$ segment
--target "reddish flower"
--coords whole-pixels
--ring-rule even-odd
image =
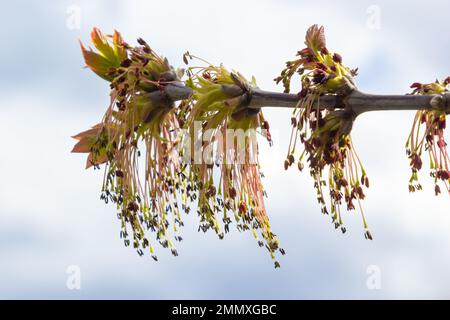
[[[121,234],[126,245],[130,245],[130,236],[134,247],[141,256],[143,248],[147,248],[155,259],[153,249],[148,238],[150,231],[155,231],[154,237],[162,246],[170,249],[173,254],[177,254],[168,229],[171,224],[175,234],[175,240],[180,238],[176,235],[177,228],[181,225],[180,210],[188,210],[187,204],[188,192],[186,188],[186,178],[179,154],[175,147],[179,141],[179,117],[171,100],[160,98],[163,87],[172,82],[180,82],[177,74],[165,59],[157,55],[142,38],[137,41],[141,46],[131,47],[125,43],[118,32],[111,36],[104,36],[98,29],[94,29],[91,34],[92,41],[98,52],[88,50],[80,43],[85,62],[90,69],[101,77],[111,82],[111,102],[105,113],[102,123],[95,126],[91,129],[74,136],[78,141],[72,152],[89,153],[87,167],[105,164],[105,173],[101,198],[106,202],[110,201],[116,204],[122,228]],[[145,165],[144,171],[138,161],[143,161]],[[178,197],[184,198],[179,205]]]
[[[421,157],[424,149],[429,153],[431,171],[431,175],[434,179],[435,183],[435,195],[440,194],[441,190],[438,184],[439,180],[443,183],[450,192],[449,181],[450,176],[449,172],[450,158],[447,152],[447,144],[444,138],[444,131],[446,127],[446,114],[445,110],[426,109],[417,111],[414,121],[413,126],[407,141],[407,153],[410,159],[410,165],[412,172],[409,183],[409,188],[410,192],[423,189],[419,182],[418,173],[422,167],[422,161]],[[414,89],[411,94],[441,94],[448,91],[448,85],[447,78],[441,82],[437,81],[433,83],[423,84],[415,82],[410,87]]]
[[[368,178],[356,153],[350,135],[353,119],[351,114],[343,110],[337,111],[330,111],[321,107],[319,97],[324,94],[335,94],[346,95],[354,89],[353,78],[357,73],[357,69],[351,70],[342,64],[342,56],[336,53],[332,54],[326,48],[324,29],[315,25],[308,30],[305,40],[307,47],[299,52],[301,59],[287,62],[287,66],[275,80],[283,83],[286,92],[289,92],[291,77],[295,74],[301,74],[302,91],[298,94],[300,100],[294,116],[291,120],[292,131],[288,154],[283,166],[287,169],[295,162],[295,152],[298,141],[304,144],[304,150],[298,158],[298,169],[302,172],[304,160],[308,163],[310,173],[314,180],[314,185],[317,192],[317,199],[322,208],[323,213],[331,213],[333,222],[336,228],[340,227],[342,232],[346,232],[341,213],[341,207],[344,199],[348,210],[353,210],[357,201],[362,217],[366,238],[371,239],[360,203],[365,197],[363,187],[369,187]],[[327,186],[329,190],[330,200],[330,210],[325,203],[324,190]],[[328,172],[328,178],[323,177]],[[310,72],[304,73],[305,69]]]

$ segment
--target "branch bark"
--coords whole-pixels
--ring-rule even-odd
[[[440,109],[450,113],[450,93],[429,95],[382,95],[368,94],[355,90],[345,98],[335,95],[325,95],[320,97],[320,104],[323,108],[330,109],[338,109],[347,108],[353,111],[356,116],[368,111],[409,110],[436,109]],[[274,107],[291,108],[295,108],[300,98],[295,94],[291,94],[267,91],[254,88],[251,92],[250,108]],[[181,84],[170,84],[165,87],[165,94],[173,101],[189,98],[193,94],[193,90]],[[241,90],[237,85],[236,92]]]

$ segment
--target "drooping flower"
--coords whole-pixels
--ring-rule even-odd
[[[422,159],[423,150],[428,151],[430,163],[430,176],[434,179],[435,187],[435,195],[441,193],[440,183],[442,183],[450,194],[450,167],[450,159],[447,150],[447,143],[444,138],[444,133],[446,126],[446,111],[438,109],[424,109],[416,112],[412,128],[406,144],[407,154],[410,160],[410,165],[412,172],[409,182],[409,191],[412,192],[423,189],[418,178],[418,171],[421,170],[423,164]],[[441,94],[449,91],[450,87],[450,77],[447,77],[445,80],[427,84],[418,83],[414,83],[410,86],[413,89],[412,94],[419,94],[423,95],[436,94]]]
[[[201,132],[205,138],[201,142],[202,157],[199,161],[193,157],[190,174],[198,192],[198,213],[202,222],[201,229],[205,230],[212,229],[222,238],[229,229],[231,221],[229,214],[233,212],[238,230],[251,230],[256,238],[259,233],[262,237],[262,241],[258,241],[261,246],[265,244],[273,259],[275,251],[279,249],[278,238],[272,233],[264,202],[265,193],[261,179],[262,175],[258,159],[258,146],[256,138],[257,130],[271,143],[269,126],[260,109],[249,109],[249,102],[252,88],[256,87],[255,79],[249,82],[239,72],[231,72],[221,65],[216,67],[208,63],[205,67],[189,67],[188,72],[189,78],[186,83],[195,91],[191,103],[188,107],[186,127],[188,127],[193,137],[199,135],[195,130],[195,123],[200,124]],[[184,58],[185,62],[194,57],[187,52]]]
[[[368,178],[352,142],[351,133],[352,125],[355,117],[351,109],[331,110],[323,107],[319,98],[326,93],[344,97],[350,94],[356,87],[352,78],[357,74],[357,69],[352,70],[342,64],[342,56],[336,53],[330,53],[326,46],[324,28],[314,25],[308,29],[305,40],[306,47],[297,53],[298,59],[286,62],[286,68],[282,71],[280,76],[274,79],[277,83],[282,82],[286,92],[290,91],[291,78],[296,74],[300,75],[302,88],[298,95],[300,99],[291,119],[292,130],[288,153],[284,165],[286,170],[296,162],[296,146],[299,141],[305,146],[297,160],[297,166],[301,172],[304,167],[304,161],[308,163],[310,174],[314,180],[318,201],[324,214],[331,213],[332,221],[336,228],[341,228],[342,232],[346,231],[342,217],[341,207],[344,202],[348,210],[352,210],[358,205],[362,218],[366,238],[372,240],[360,202],[365,196],[363,188],[369,186]],[[328,186],[330,202],[328,209],[323,191]],[[329,174],[325,179],[324,174]]]
[[[132,47],[125,43],[117,31],[112,37],[103,35],[98,29],[94,29],[91,36],[98,53],[81,46],[86,65],[100,76],[110,82],[111,92],[111,100],[101,124],[74,137],[79,140],[73,152],[89,152],[88,164],[98,165],[106,162],[104,179],[101,198],[107,202],[111,201],[116,204],[122,227],[121,236],[127,246],[131,244],[130,232],[133,246],[141,256],[147,247],[156,261],[148,231],[153,231],[162,246],[170,248],[173,254],[178,255],[172,239],[181,239],[177,234],[178,226],[182,225],[179,204],[185,193],[186,182],[183,173],[184,168],[176,146],[179,141],[177,129],[181,128],[174,103],[164,92],[165,85],[180,82],[178,73],[169,64],[167,60],[156,54],[144,40],[138,39],[139,46]]]

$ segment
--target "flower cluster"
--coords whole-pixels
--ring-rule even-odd
[[[444,138],[444,131],[446,127],[446,114],[445,110],[434,109],[418,110],[414,119],[412,128],[406,144],[407,154],[410,160],[410,165],[412,172],[409,182],[409,191],[412,192],[423,189],[418,180],[418,172],[422,167],[422,151],[428,151],[430,162],[430,176],[434,179],[435,187],[435,194],[437,195],[441,193],[439,182],[443,183],[446,189],[450,192],[450,171],[449,167],[450,163],[450,159],[447,150],[447,144]],[[413,89],[412,94],[428,95],[433,94],[441,94],[449,91],[450,77],[448,77],[444,80],[428,84],[414,83],[410,86]]]
[[[360,201],[365,197],[363,188],[370,185],[365,171],[356,153],[350,134],[354,119],[354,115],[351,109],[346,108],[342,110],[330,110],[322,106],[319,98],[325,94],[333,94],[338,98],[342,98],[349,94],[356,88],[353,79],[357,74],[357,69],[352,70],[343,65],[341,54],[328,52],[323,28],[313,24],[307,32],[305,42],[306,47],[297,53],[298,59],[286,62],[286,67],[275,80],[277,83],[282,82],[286,93],[290,91],[291,78],[296,74],[300,75],[302,88],[298,94],[300,99],[291,119],[292,130],[288,153],[284,165],[286,170],[296,162],[299,170],[303,170],[306,160],[317,192],[317,198],[324,214],[331,213],[332,221],[336,228],[341,228],[342,232],[346,232],[341,213],[341,206],[344,201],[348,210],[353,210],[357,204],[361,213],[366,239],[372,239],[362,209]],[[323,189],[328,186],[331,205],[327,207]],[[304,149],[296,160],[296,146],[299,141],[304,145]],[[324,173],[328,173],[328,177],[324,179]]]
[[[229,230],[233,215],[238,231],[251,230],[261,246],[265,246],[275,261],[275,267],[280,267],[274,253],[278,250],[284,255],[284,250],[279,247],[277,236],[272,233],[264,204],[265,193],[258,158],[257,132],[271,142],[269,126],[260,109],[249,108],[252,88],[256,86],[254,79],[250,82],[237,72],[230,72],[222,66],[190,67],[187,72],[189,77],[185,82],[181,81],[184,71],[174,70],[165,59],[156,54],[144,40],[138,38],[138,46],[133,47],[125,42],[117,31],[111,36],[103,35],[97,28],[91,34],[93,44],[97,50],[87,49],[80,43],[86,65],[98,75],[110,83],[111,101],[101,123],[73,137],[78,140],[72,152],[88,153],[87,168],[106,164],[101,199],[116,204],[122,227],[121,234],[127,247],[131,243],[141,256],[147,249],[157,261],[149,236],[151,231],[162,246],[170,249],[174,255],[178,254],[173,240],[182,241],[177,229],[183,225],[181,212],[189,213],[192,205],[196,206],[200,220],[199,231],[214,230],[222,239]],[[176,105],[166,91],[175,85],[192,90],[193,94]],[[185,62],[193,57],[189,54],[185,54]],[[200,149],[201,159],[195,158]],[[198,134],[202,135],[198,146]]]
[[[286,62],[286,67],[275,80],[278,85],[281,81],[287,94],[290,90],[291,78],[296,74],[301,76],[302,89],[299,94],[302,99],[310,93],[317,94],[333,93],[342,94],[347,94],[355,88],[353,77],[357,75],[358,69],[350,69],[342,64],[342,55],[336,53],[332,54],[327,50],[324,28],[313,25],[308,29],[305,39],[305,48],[297,52],[297,59]]]
[[[194,129],[196,123],[200,123],[204,137],[201,148],[206,151],[201,162],[195,161],[191,167],[191,173],[195,186],[198,191],[198,213],[202,223],[201,228],[205,231],[211,228],[222,238],[225,234],[221,229],[220,217],[226,234],[229,230],[229,226],[232,221],[229,216],[229,212],[234,213],[234,217],[238,230],[251,230],[255,237],[262,236],[262,240],[258,241],[259,245],[267,248],[275,262],[275,267],[279,266],[274,255],[276,249],[285,252],[279,246],[277,237],[272,233],[264,204],[265,193],[261,180],[262,175],[258,161],[258,146],[256,136],[257,130],[271,143],[268,122],[264,119],[261,109],[249,109],[249,101],[252,88],[256,86],[255,80],[248,82],[239,72],[231,72],[222,66],[213,66],[207,62],[207,66],[191,67],[188,70],[189,79],[185,83],[195,91],[191,103],[186,108],[187,119],[186,126],[194,137],[197,134]],[[196,57],[186,52],[184,59],[186,63]]]
[[[161,90],[169,83],[179,82],[179,74],[169,65],[168,61],[157,55],[144,40],[138,39],[139,46],[132,47],[123,41],[119,33],[115,32],[112,37],[103,35],[98,29],[94,29],[91,34],[92,41],[98,52],[88,50],[81,44],[82,52],[88,67],[101,77],[110,82],[111,92],[111,101],[102,121],[93,128],[73,137],[79,140],[73,151],[89,153],[87,166],[106,163],[101,199],[115,203],[122,226],[121,236],[128,247],[131,243],[141,256],[147,247],[156,261],[155,255],[146,231],[156,231],[156,238],[162,246],[170,248],[173,254],[178,255],[172,240],[180,240],[176,233],[178,225],[182,225],[180,216],[179,199],[186,191],[186,179],[183,173],[183,164],[180,160],[176,146],[179,139],[174,129],[179,128],[179,119],[174,107],[174,103]],[[141,161],[145,164],[142,169]]]

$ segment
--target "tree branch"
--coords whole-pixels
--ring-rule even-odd
[[[368,94],[355,90],[345,98],[335,95],[325,95],[320,97],[320,104],[323,108],[330,109],[338,109],[347,108],[352,110],[356,116],[368,111],[409,110],[436,109],[440,109],[450,113],[450,93],[429,95],[380,95]],[[251,94],[250,108],[272,107],[295,108],[299,100],[299,95],[267,91],[258,89],[252,89]],[[165,87],[165,94],[173,101],[189,98],[194,93],[191,89],[181,84],[170,84]],[[236,92],[242,90],[237,86],[235,86]]]

